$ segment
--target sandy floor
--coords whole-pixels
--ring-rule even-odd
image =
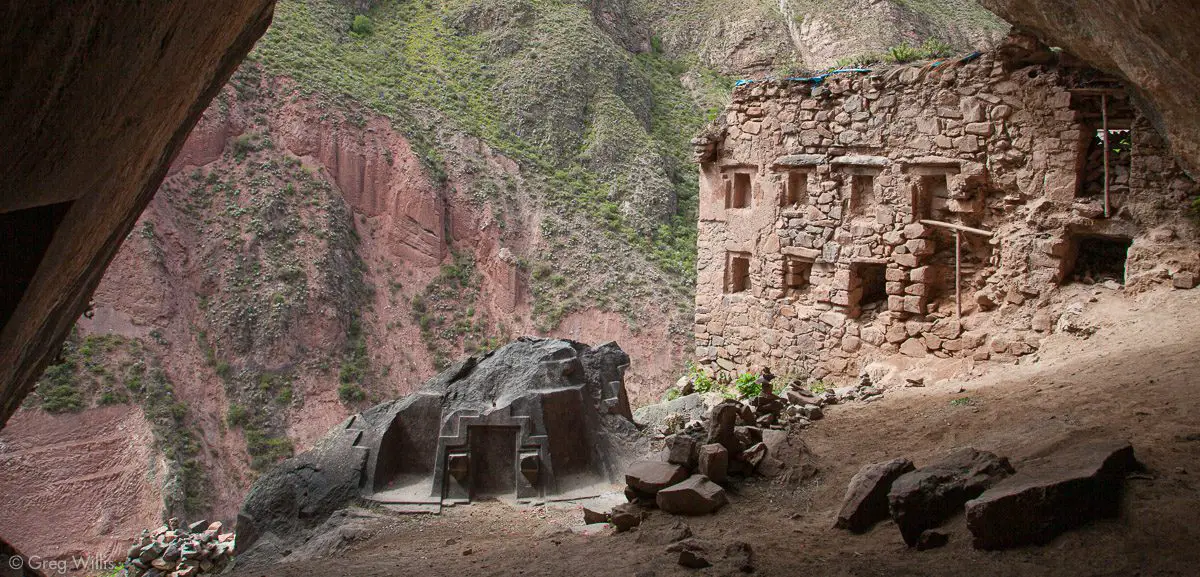
[[[815,478],[789,486],[762,479],[742,485],[727,507],[714,516],[684,519],[696,537],[717,545],[740,539],[753,545],[758,575],[1200,575],[1200,439],[1200,410],[1200,330],[1200,291],[1145,293],[1135,303],[1105,296],[1087,314],[1103,328],[1088,339],[1058,334],[1045,344],[1036,363],[995,367],[980,379],[889,391],[881,401],[831,407],[824,419],[800,434],[820,471]],[[912,458],[919,466],[954,447],[968,445],[1009,456],[1019,470],[1021,461],[1071,439],[1102,436],[1127,437],[1149,470],[1149,478],[1129,480],[1121,519],[1098,522],[1060,537],[1048,545],[993,553],[972,550],[962,516],[950,522],[951,544],[926,553],[907,549],[890,521],[858,537],[830,528],[849,478],[865,463],[900,456]],[[372,537],[337,557],[274,567],[267,571],[240,571],[236,575],[618,575],[715,575],[734,571],[725,563],[699,571],[682,568],[655,538],[678,519],[655,511],[639,531],[621,534],[580,535],[570,529],[581,525],[578,509],[516,509],[495,502],[448,509],[442,516],[403,517],[380,524]]]

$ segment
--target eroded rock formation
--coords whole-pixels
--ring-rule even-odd
[[[198,117],[271,21],[273,0],[239,0],[218,6],[199,0],[166,3],[13,4],[4,9],[5,28],[0,34],[0,132],[0,171],[6,176],[0,187],[0,234],[27,242],[0,242],[0,262],[5,262],[0,319],[0,425],[8,420],[85,306],[106,267],[153,194]]]

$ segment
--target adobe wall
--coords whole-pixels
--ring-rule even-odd
[[[1090,268],[1093,243],[1081,234],[1131,240],[1125,275],[1108,278],[1133,291],[1200,272],[1196,227],[1184,210],[1197,187],[1172,161],[1164,141],[1128,101],[1122,86],[1090,69],[1002,62],[994,53],[966,59],[831,75],[821,81],[755,81],[737,87],[723,118],[693,142],[701,169],[695,333],[697,358],[728,370],[770,365],[776,374],[792,372],[836,381],[852,378],[870,361],[899,353],[912,357],[969,357],[976,360],[1010,360],[1035,352],[1065,305],[1053,296],[1066,281],[1101,282],[1107,278]],[[1110,218],[1103,215],[1102,147],[1090,144],[1101,121],[1101,94],[1105,95],[1111,129],[1131,129],[1132,148],[1110,156]],[[924,218],[994,232],[993,236],[962,233],[961,323],[955,315],[955,231],[918,222]],[[749,179],[749,206],[737,209],[740,184]],[[748,258],[747,284],[733,258]]]

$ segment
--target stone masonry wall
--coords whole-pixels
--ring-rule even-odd
[[[912,357],[969,357],[976,360],[1009,360],[1035,352],[1065,305],[1053,295],[1066,282],[1117,282],[1132,291],[1200,272],[1196,227],[1184,211],[1197,186],[1173,162],[1162,139],[1128,101],[1121,86],[1090,69],[1046,64],[1025,65],[985,53],[971,58],[830,75],[821,81],[784,80],[748,83],[737,87],[723,118],[694,142],[701,173],[695,334],[697,358],[728,370],[769,365],[774,371],[835,380],[854,378],[870,361],[899,353]],[[1111,129],[1131,130],[1132,150],[1111,154],[1110,218],[1103,215],[1103,195],[1095,195],[1096,165],[1087,158],[1099,125],[1101,94],[1106,97]],[[1125,272],[1104,276],[1089,254],[1095,242],[1114,239],[1130,242]],[[994,232],[991,236],[962,232],[962,318],[955,316],[955,231],[918,222],[924,218]]]

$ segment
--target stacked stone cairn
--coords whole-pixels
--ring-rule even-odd
[[[223,571],[232,557],[235,544],[234,532],[220,533],[223,524],[219,521],[210,523],[203,520],[192,523],[184,527],[178,519],[172,518],[167,523],[153,531],[143,530],[138,542],[131,547],[125,562],[126,574],[130,577],[189,577],[206,573],[215,574]]]

